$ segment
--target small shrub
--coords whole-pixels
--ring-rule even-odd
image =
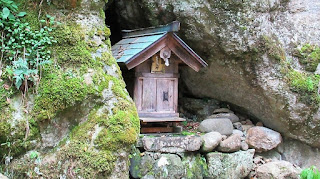
[[[309,167],[311,168],[307,168],[303,170],[302,171],[300,175],[300,178],[303,179],[320,179],[320,173],[318,169],[314,166]]]

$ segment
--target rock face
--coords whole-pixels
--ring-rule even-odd
[[[280,154],[281,152],[282,159],[294,164],[302,168],[307,168],[313,165],[317,167],[319,170],[320,166],[320,151],[318,148],[314,148],[299,141],[286,138],[284,138],[284,142],[280,144],[278,148],[277,149]]]
[[[208,118],[210,119],[206,119],[201,122],[199,127],[199,131],[207,133],[207,132],[211,132],[214,131],[218,132],[223,135],[228,135],[232,134],[233,130],[233,126],[231,120],[227,118]]]
[[[210,133],[206,133],[206,134],[201,136],[202,144],[201,150],[205,152],[210,152],[215,148],[218,146],[222,139],[222,137],[220,133],[216,132],[208,132]]]
[[[282,142],[282,138],[280,134],[280,133],[277,132],[267,128],[263,127],[255,126],[257,127],[253,127],[248,130],[246,138],[246,142],[248,143],[249,147],[256,149],[256,152],[261,152],[270,150],[276,147]]]
[[[202,120],[211,115],[215,109],[219,108],[219,103],[217,100],[209,99],[211,100],[198,99],[190,98],[184,97],[186,98],[179,99],[179,108],[180,108],[179,112],[181,113],[186,117],[190,119],[198,120]]]
[[[201,138],[202,137],[196,136],[186,136],[182,137],[144,137],[142,140],[144,148],[146,151],[161,152],[174,153],[190,151],[196,151],[200,149],[202,143]]]
[[[288,179],[286,178],[294,179],[298,179],[300,178],[299,175],[301,171],[302,170],[298,167],[293,166],[291,163],[284,161],[277,161],[273,162],[270,162],[260,166],[257,168],[256,175],[257,178],[270,179],[275,179],[273,178],[282,179]]]
[[[174,20],[181,21],[181,28],[179,35],[204,59],[208,62],[209,66],[197,73],[187,67],[181,71],[181,77],[187,94],[200,98],[210,98],[225,101],[239,107],[261,121],[266,126],[282,133],[287,136],[304,142],[316,147],[320,147],[320,143],[319,136],[320,111],[317,106],[311,106],[302,100],[303,94],[298,94],[291,91],[288,82],[284,78],[287,74],[283,74],[281,70],[286,59],[291,59],[290,65],[295,69],[303,70],[298,58],[293,56],[295,49],[307,44],[320,44],[320,28],[318,24],[320,17],[320,5],[317,0],[263,1],[259,0],[247,1],[239,1],[235,0],[227,1],[216,0],[212,1],[188,0],[177,1],[173,0],[164,1],[158,0],[140,0],[132,2],[120,0],[116,3],[122,29],[131,29],[169,23]]]
[[[241,146],[241,140],[240,135],[236,134],[234,134],[232,135],[226,139],[220,142],[220,144],[218,148],[219,151],[224,152],[234,152],[240,150]]]
[[[237,179],[246,177],[249,173],[253,166],[253,160],[254,150],[252,149],[247,150],[249,151],[241,151],[229,154],[221,153],[213,152],[215,153],[208,153],[206,157],[207,158],[208,166],[208,177],[211,178],[220,178]]]

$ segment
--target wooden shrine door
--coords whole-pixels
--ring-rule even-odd
[[[138,77],[137,79],[135,95],[135,101],[137,106],[138,112],[140,117],[178,117],[177,109],[178,93],[178,78],[154,78]]]

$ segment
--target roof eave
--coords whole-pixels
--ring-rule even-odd
[[[140,52],[136,54],[125,62],[126,65],[129,70],[137,66],[142,63],[148,59],[153,55],[166,46],[166,44],[165,40],[168,34],[166,32],[166,34],[154,42],[146,48]],[[140,55],[149,51],[153,51],[149,53],[146,53],[150,55],[145,55],[144,57],[140,57],[142,56]],[[160,42],[162,42],[155,50],[151,50]],[[138,60],[134,65],[133,63],[137,58],[141,58],[141,60]]]
[[[173,38],[179,42],[179,44],[193,56],[203,67],[207,67],[208,65],[202,58],[187,45],[177,34],[173,33]]]

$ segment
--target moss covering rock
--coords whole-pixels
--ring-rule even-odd
[[[128,153],[132,144],[136,142],[140,127],[139,120],[134,104],[126,90],[119,67],[111,54],[109,37],[111,32],[104,24],[104,20],[101,12],[105,1],[75,1],[46,3],[40,4],[36,1],[28,1],[23,3],[23,7],[30,16],[25,21],[32,20],[31,24],[36,29],[39,24],[35,18],[35,14],[40,14],[39,17],[49,14],[57,19],[61,24],[51,33],[57,42],[50,48],[52,52],[51,64],[47,64],[41,71],[40,83],[29,90],[30,97],[26,99],[28,106],[19,105],[23,112],[19,115],[21,119],[17,120],[17,110],[14,106],[16,99],[9,104],[6,98],[12,96],[10,90],[0,90],[0,96],[1,113],[0,117],[0,136],[1,148],[0,152],[1,158],[15,156],[8,166],[1,162],[2,171],[12,171],[4,174],[19,178],[26,177],[39,178],[43,177],[50,178],[67,177],[94,178],[127,177],[128,165]]]

